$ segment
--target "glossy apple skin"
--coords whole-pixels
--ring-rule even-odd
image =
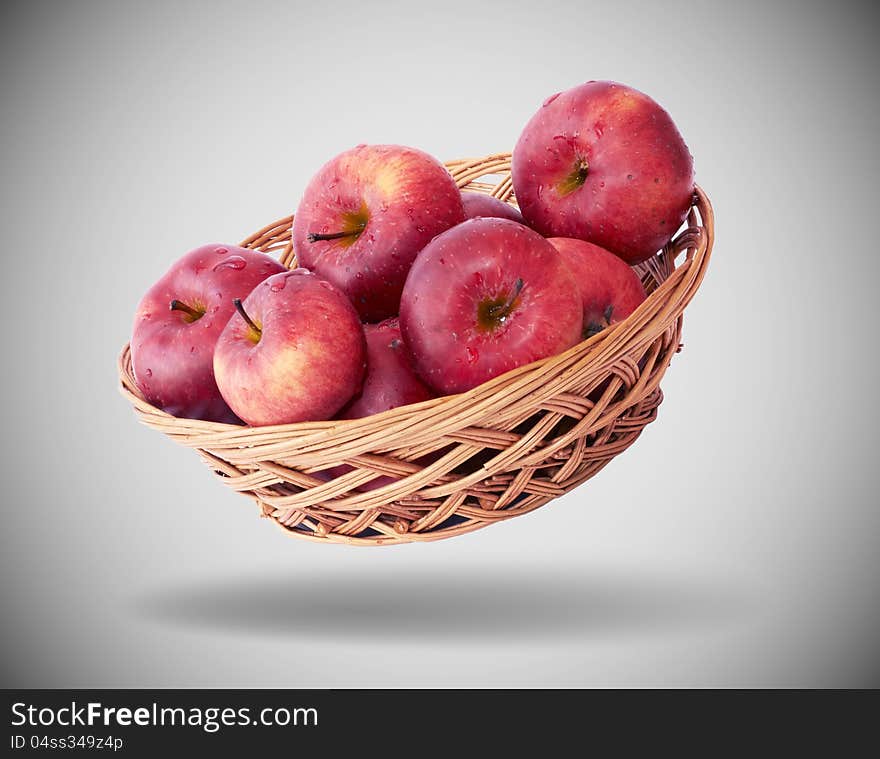
[[[471,219],[438,236],[420,253],[409,274],[401,301],[400,326],[420,378],[441,394],[461,393],[513,368],[563,351],[580,341],[583,309],[577,285],[571,272],[553,246],[531,229],[510,220],[491,218]],[[489,303],[503,303],[514,295],[518,279],[523,285],[504,321],[491,326],[481,323],[481,311]]]
[[[293,246],[299,262],[343,291],[355,306],[363,321],[376,322],[397,315],[402,288],[411,265],[419,251],[436,235],[465,220],[459,189],[443,165],[430,155],[410,147],[394,145],[362,145],[338,155],[322,167],[309,183],[295,215],[292,233]],[[309,233],[325,234],[358,229],[362,223],[363,227],[357,236],[309,242]]]
[[[683,139],[668,113],[647,95],[619,83],[593,80],[548,98],[523,129],[512,155],[512,178],[517,202],[527,223],[546,237],[567,237],[587,240],[608,249],[632,266],[646,259],[663,247],[680,227],[691,204],[694,190],[693,160]],[[568,180],[579,166],[586,167],[582,185],[574,187]]]
[[[132,364],[136,384],[150,403],[177,417],[241,424],[221,396],[213,374],[213,352],[218,337],[234,311],[233,298],[246,298],[253,288],[268,277],[286,269],[278,262],[265,254],[227,244],[208,244],[195,249],[181,257],[144,295],[137,308],[130,344]],[[176,300],[204,308],[205,314],[193,322],[181,311],[170,310],[170,302]]]
[[[482,193],[462,191],[461,195],[465,214],[468,219],[481,217],[500,218],[506,218],[521,224],[525,224],[522,214],[513,206],[496,198]]]
[[[297,269],[272,276],[257,286],[243,302],[244,310],[261,331],[258,337],[238,312],[233,315],[218,339],[214,354],[214,371],[222,396],[237,415],[249,425],[256,426],[330,419],[360,390],[366,367],[366,343],[362,326],[352,305],[338,289],[307,270]]]
[[[569,238],[548,238],[549,242],[555,247],[570,269],[578,285],[583,305],[583,337],[587,338],[629,316],[646,299],[646,293],[639,277],[633,269],[618,257],[603,248],[585,241]]]
[[[364,326],[367,348],[367,370],[362,390],[337,416],[341,419],[352,419],[365,417],[401,406],[430,399],[436,396],[417,376],[402,338],[398,318],[393,318],[377,324],[369,324]]]

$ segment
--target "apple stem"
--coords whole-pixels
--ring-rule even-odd
[[[307,240],[312,243],[319,241],[339,239],[346,237],[359,235],[361,230],[354,230],[350,231],[343,231],[332,233],[307,233]]]
[[[172,299],[170,302],[170,310],[175,311],[181,311],[188,315],[193,320],[197,320],[205,313],[196,309],[177,299]]]
[[[522,278],[518,278],[515,282],[513,287],[503,302],[493,299],[488,299],[478,304],[477,313],[477,321],[480,328],[486,331],[493,331],[505,323],[524,287],[524,282]]]
[[[500,313],[505,316],[508,314],[514,303],[520,294],[524,287],[524,282],[522,278],[518,278],[515,282],[513,290],[507,300],[500,309]]]
[[[261,328],[257,326],[245,311],[241,301],[239,298],[234,298],[233,303],[237,311],[251,329],[255,331],[257,335],[261,335]]]

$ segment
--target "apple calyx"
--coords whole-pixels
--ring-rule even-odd
[[[599,333],[611,325],[611,321],[613,310],[613,304],[607,307],[604,312],[602,321],[591,321],[585,324],[583,334],[584,338],[589,338]]]
[[[589,172],[589,164],[585,158],[579,158],[575,163],[572,172],[560,181],[557,186],[557,190],[560,196],[566,196],[578,189],[585,183]]]
[[[177,299],[172,299],[170,302],[170,310],[175,311],[179,311],[183,313],[183,317],[186,322],[191,323],[196,321],[202,317],[206,312],[204,308],[196,306],[196,307],[191,306]]]
[[[262,332],[261,328],[249,317],[242,304],[241,299],[236,298],[232,301],[236,310],[249,327],[249,332],[248,336],[250,340],[256,344],[261,338]]]
[[[477,317],[479,326],[486,331],[490,331],[504,324],[513,310],[524,287],[524,282],[522,278],[518,278],[508,296],[503,299],[485,300],[479,304]]]

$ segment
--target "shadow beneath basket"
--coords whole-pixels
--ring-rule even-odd
[[[559,565],[555,566],[486,571],[486,567],[462,567],[432,571],[424,569],[403,576],[386,570],[304,576],[295,572],[280,578],[278,572],[204,579],[185,585],[163,585],[135,600],[137,614],[147,621],[195,630],[274,636],[291,640],[313,637],[322,641],[373,643],[466,640],[498,643],[527,639],[531,641],[686,633],[738,623],[755,604],[746,591],[729,583],[669,574],[625,574]]]

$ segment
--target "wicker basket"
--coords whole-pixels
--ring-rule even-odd
[[[680,350],[682,314],[704,276],[713,243],[713,215],[707,196],[697,187],[686,225],[661,253],[637,267],[650,296],[629,318],[560,354],[511,371],[462,394],[434,399],[356,420],[314,422],[252,428],[176,418],[147,403],[134,383],[128,345],[117,361],[122,391],[143,423],[196,450],[225,485],[254,499],[263,513],[291,535],[327,542],[373,545],[436,540],[469,532],[532,511],[586,481],[634,442],[646,425],[655,419],[662,397],[660,382],[673,355]],[[487,193],[513,203],[509,153],[449,162],[447,166],[459,186]],[[279,251],[282,264],[293,265],[290,216],[251,235],[241,245],[264,251]],[[342,463],[351,470],[330,480],[319,473]],[[378,487],[367,486],[378,477],[391,477]]]

